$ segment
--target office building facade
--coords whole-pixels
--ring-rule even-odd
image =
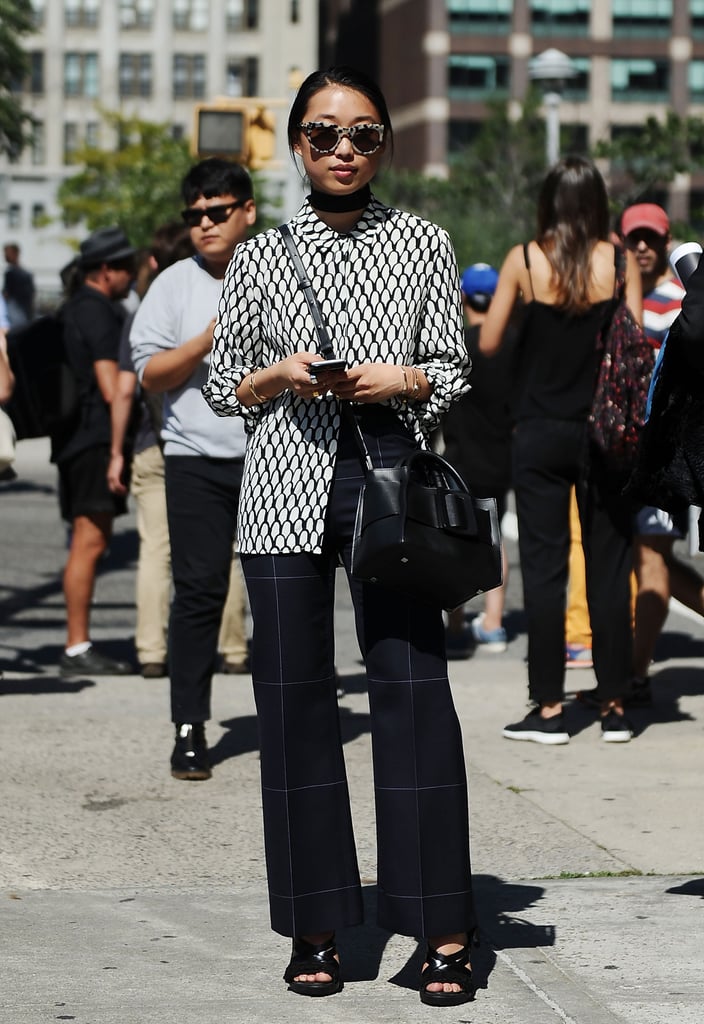
[[[54,197],[59,183],[75,171],[74,154],[84,144],[110,147],[116,144],[100,115],[100,108],[167,124],[176,138],[192,136],[194,104],[222,96],[235,97],[258,96],[282,100],[276,116],[281,119],[290,95],[291,78],[314,69],[318,59],[318,0],[33,0],[35,31],[22,41],[29,58],[29,72],[16,88],[23,105],[36,119],[34,143],[13,162],[1,157],[0,235],[20,242],[24,264],[34,272],[41,288],[51,291],[58,287],[57,270],[72,257],[77,228],[64,226]],[[284,133],[277,130],[277,156],[282,164],[287,160]]]

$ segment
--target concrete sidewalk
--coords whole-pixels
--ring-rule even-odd
[[[653,1024],[699,1024],[703,1013],[702,918],[704,911],[704,816],[700,813],[704,752],[704,628],[671,615],[667,656],[656,665],[654,709],[632,714],[639,736],[625,746],[602,743],[595,715],[572,703],[566,711],[573,738],[565,748],[505,741],[500,728],[523,714],[526,696],[523,635],[515,634],[505,655],[480,651],[470,660],[451,663],[451,675],[470,771],[473,865],[484,942],[473,958],[480,986],[475,1003],[440,1011],[421,1006],[416,989],[422,954],[414,940],[381,932],[374,924],[375,856],[368,708],[347,600],[340,596],[337,658],[346,692],[339,702],[368,923],[338,936],[346,984],[342,994],[323,1001],[288,994],[281,977],[288,958],[287,941],[269,931],[261,831],[256,721],[248,677],[216,676],[209,738],[216,764],[212,781],[200,784],[176,783],[167,772],[171,741],[166,681],[134,677],[62,682],[54,670],[64,627],[57,574],[65,551],[49,472],[33,459],[42,447],[32,443],[20,481],[0,495],[2,514],[0,608],[5,612],[0,655],[6,673],[0,684],[0,882],[3,973],[0,1022],[14,1024],[72,1020],[85,1024],[149,1024],[292,1021],[423,1022],[440,1018],[460,1024],[605,1024],[614,1020]],[[131,627],[134,562],[130,520],[123,521],[115,538],[113,558],[95,596],[98,637],[119,654]],[[568,672],[568,685],[593,686],[591,671]]]

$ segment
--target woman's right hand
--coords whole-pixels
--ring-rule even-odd
[[[256,392],[269,400],[285,390],[291,390],[296,396],[306,399],[314,399],[334,388],[337,383],[345,379],[345,371],[334,371],[324,374],[314,381],[311,377],[309,368],[310,364],[322,358],[318,352],[296,352],[277,363],[257,371],[255,384]]]

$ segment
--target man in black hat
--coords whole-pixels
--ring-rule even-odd
[[[58,464],[61,514],[71,525],[71,543],[62,581],[67,611],[67,643],[60,662],[61,676],[130,674],[133,670],[129,663],[113,660],[98,652],[90,642],[89,617],[98,561],[107,549],[115,516],[125,511],[124,499],[111,494],[106,479],[111,437],[110,404],[114,396],[118,372],[118,353],[124,310],[117,301],[127,296],[134,276],[135,250],[119,227],[97,229],[81,245],[77,262],[83,281],[66,302],[63,311],[66,354],[78,386],[78,409],[61,433],[52,437],[52,460]]]

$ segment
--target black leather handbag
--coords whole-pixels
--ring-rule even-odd
[[[341,411],[352,423],[365,478],[358,502],[352,548],[352,575],[360,580],[403,592],[417,599],[449,609],[457,607],[473,597],[502,584],[501,542],[496,499],[473,497],[460,475],[445,459],[433,452],[419,448],[390,468],[374,468],[360,427],[349,404],[344,402]],[[292,260],[315,323],[322,356],[333,359],[334,351],[315,296],[286,225],[279,228]]]
[[[419,449],[399,461],[393,468],[367,469],[358,504],[352,548],[352,573],[356,578],[401,591],[418,599],[452,609],[481,593],[499,586],[502,581],[501,539],[495,498],[474,498],[457,472],[447,461],[433,452]]]

